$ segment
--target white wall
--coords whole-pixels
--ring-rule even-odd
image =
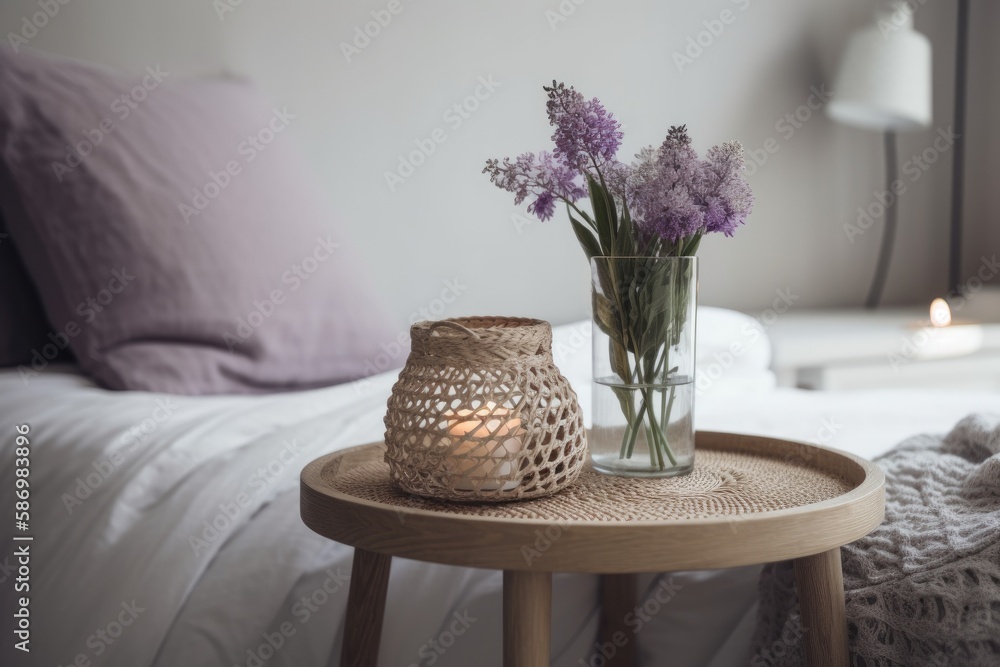
[[[340,47],[389,0],[355,0],[351,2],[244,0],[220,19],[209,0],[71,0],[29,44],[34,47],[138,70],[158,62],[177,73],[208,74],[225,70],[248,75],[297,116],[293,129],[317,168],[337,209],[350,223],[354,247],[378,269],[375,279],[401,321],[433,301],[453,278],[467,288],[443,314],[528,314],[560,322],[588,315],[588,269],[565,220],[523,225],[529,218],[479,172],[485,159],[548,146],[542,85],[556,77],[602,99],[626,126],[625,154],[662,139],[668,125],[687,123],[699,149],[734,137],[758,152],[771,137],[779,148],[751,177],[758,199],[750,224],[733,239],[713,238],[702,244],[702,302],[754,310],[771,303],[776,289],[791,288],[801,306],[858,305],[865,297],[880,239],[877,227],[850,243],[843,229],[884,185],[880,135],[839,126],[817,112],[789,137],[788,125],[775,125],[808,101],[811,87],[829,86],[848,33],[871,16],[870,1],[712,0],[705,2],[563,0],[574,12],[552,28],[547,12],[559,12],[560,1],[514,0],[484,4],[458,0],[401,0],[403,11],[348,64]],[[925,302],[945,286],[950,158],[945,154],[902,198],[900,213],[902,228],[886,297],[888,303]],[[1000,247],[995,189],[1000,151],[996,128],[998,47],[979,45],[973,58],[994,60],[975,64],[977,105],[992,104],[992,116],[979,110],[970,212],[968,264],[982,247]],[[932,37],[935,50],[935,128],[950,125],[954,2],[928,0],[917,12],[917,27]],[[411,177],[390,193],[383,174],[439,126],[448,138]],[[736,18],[681,72],[672,57],[725,9]],[[502,85],[456,128],[442,114],[475,91],[480,77],[492,77]],[[38,0],[3,0],[0,28],[17,31]],[[990,21],[977,23],[974,38],[986,43],[1000,24],[997,8],[987,0],[976,0],[974,9]],[[901,138],[902,160],[932,144],[935,130]]]

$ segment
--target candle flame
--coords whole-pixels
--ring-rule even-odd
[[[446,413],[449,425],[448,431],[449,435],[462,437],[469,436],[476,438],[504,437],[520,428],[522,419],[518,418],[505,419],[510,415],[510,410],[499,406],[492,402],[488,402],[485,406],[477,410],[461,409],[451,414]]]
[[[520,481],[516,476],[518,463],[517,455],[521,452],[526,431],[521,418],[513,416],[517,411],[487,401],[481,408],[448,410],[442,414],[448,435],[439,436],[425,435],[424,444],[429,447],[441,446],[448,449],[442,466],[454,477],[455,488],[461,490],[509,490],[517,487]]]
[[[929,311],[930,319],[931,324],[935,327],[948,327],[952,322],[951,310],[947,301],[942,298],[935,298],[931,303]]]

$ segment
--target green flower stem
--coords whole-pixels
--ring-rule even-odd
[[[651,466],[655,468],[663,469],[663,460],[662,455],[659,450],[658,446],[647,446]],[[646,424],[644,428],[646,435],[647,443],[655,443],[655,436],[650,425]]]
[[[654,436],[654,445],[658,451],[660,469],[664,469],[662,454],[665,453],[673,466],[677,465],[676,460],[667,441],[665,432],[661,429],[653,410],[648,411],[650,423]]]
[[[666,426],[669,422],[669,416],[672,409],[675,392],[675,387],[670,387],[670,398],[661,414],[659,421],[650,406],[655,404],[655,400],[649,392],[656,392],[656,389],[644,388],[640,390],[642,398],[638,412],[627,416],[627,426],[622,446],[620,458],[631,459],[639,430],[642,429],[645,433],[650,456],[651,465],[665,470],[664,453],[672,466],[676,466],[677,462],[661,425]],[[660,389],[661,395],[666,397],[666,389]]]
[[[640,410],[637,416],[633,414],[627,417],[628,421],[627,426],[625,442],[623,442],[623,448],[626,454],[619,458],[626,458],[631,459],[639,429],[643,423],[643,416],[647,409],[647,407],[644,400],[640,406]],[[631,403],[631,396],[628,401]]]
[[[643,414],[646,408],[644,404],[640,407],[640,412],[636,416],[631,396],[626,393],[626,400],[624,404],[627,406],[627,415],[626,413],[627,427],[624,436],[620,454],[620,458],[626,458],[630,459],[632,455],[638,431],[637,425],[642,423]]]

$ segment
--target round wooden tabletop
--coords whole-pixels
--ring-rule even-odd
[[[307,526],[327,538],[372,552],[444,564],[496,569],[559,572],[621,573],[723,568],[803,557],[833,549],[864,536],[881,523],[884,513],[884,476],[876,464],[843,452],[793,441],[726,433],[698,432],[695,471],[686,477],[655,479],[611,477],[587,469],[573,486],[547,498],[496,504],[449,503],[408,495],[391,482],[381,442],[327,454],[305,466],[301,476],[301,517]]]

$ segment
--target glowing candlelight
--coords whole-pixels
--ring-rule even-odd
[[[522,450],[524,431],[521,418],[512,417],[510,410],[489,402],[477,410],[465,409],[444,413],[448,426],[447,433],[449,437],[442,437],[439,442],[451,448],[446,457],[446,465],[449,471],[460,475],[455,487],[464,490],[494,490],[502,486],[505,490],[515,488],[519,482],[509,479],[516,470],[517,460],[516,455]]]
[[[931,303],[929,312],[931,324],[935,327],[947,327],[953,322],[949,305],[943,298],[935,298]]]

